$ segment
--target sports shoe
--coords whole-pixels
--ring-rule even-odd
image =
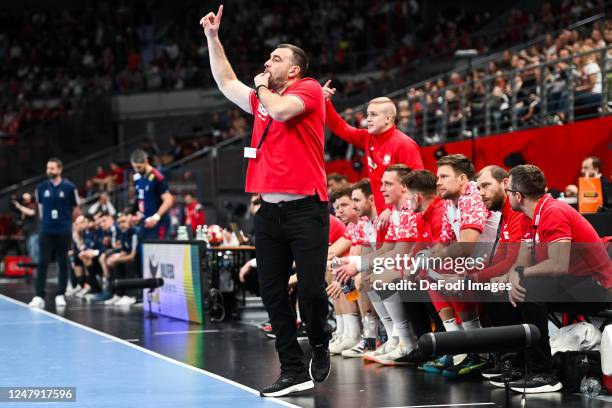
[[[105,305],[115,305],[121,298],[122,297],[115,294],[113,297],[105,301],[104,302]]]
[[[314,383],[307,373],[302,374],[281,374],[276,382],[261,389],[260,394],[261,397],[279,397],[287,395],[291,393],[302,391],[314,388]]]
[[[409,349],[407,346],[400,342],[394,350],[387,354],[377,357],[374,361],[380,364],[389,366],[410,365],[416,365],[418,362],[418,354],[416,349]]]
[[[387,340],[375,350],[366,352],[362,356],[364,360],[374,362],[377,357],[387,354],[394,350],[397,346],[397,341],[391,340]]]
[[[490,362],[482,358],[477,354],[471,353],[460,363],[447,368],[442,371],[442,375],[449,378],[455,378],[477,372],[481,371]]]
[[[489,379],[502,375],[504,372],[508,372],[514,368],[512,367],[521,367],[522,365],[519,360],[516,353],[509,353],[502,355],[499,353],[495,353],[492,360],[495,361],[495,366],[491,368],[483,370],[481,374],[484,378]]]
[[[343,350],[341,353],[342,356],[348,358],[359,358],[363,356],[366,351],[371,351],[375,350],[376,338],[368,338],[362,337],[358,344],[351,348]]]
[[[506,380],[505,378],[506,376],[509,383],[515,382],[523,378],[524,374],[521,370],[511,369],[504,374],[501,374],[490,378],[489,381],[490,384],[496,387],[505,388],[505,384]]]
[[[510,383],[510,388],[514,391],[522,393],[542,393],[555,392],[562,389],[562,384],[554,374],[550,373],[535,373],[524,376],[521,380]]]
[[[116,306],[130,306],[136,303],[136,299],[135,297],[123,296],[120,300],[115,303]]]
[[[96,294],[93,299],[94,302],[104,302],[112,298],[113,296],[114,295],[109,292],[105,291],[103,291]]]
[[[270,331],[271,329],[271,324],[269,320],[267,321],[259,322],[258,327],[263,330],[265,327],[270,326]]]
[[[86,285],[79,291],[75,293],[75,296],[78,298],[85,298],[86,295],[91,292],[91,287],[87,285]]]
[[[65,307],[66,305],[66,300],[64,296],[65,295],[57,295],[55,298],[55,306],[58,307]]]
[[[312,349],[312,354],[309,366],[309,374],[313,381],[317,382],[321,382],[325,381],[328,377],[330,373],[331,366],[330,357],[330,353],[328,347],[324,345],[319,346],[314,346]]]
[[[329,342],[329,347],[331,347],[336,343],[342,339],[342,334],[338,335],[334,332]]]
[[[430,373],[434,373],[438,374],[443,372],[446,369],[453,366],[454,362],[454,359],[452,355],[445,355],[437,359],[427,362],[423,364],[421,368],[425,371]]]
[[[263,332],[266,333],[271,333],[273,332],[272,325],[269,323],[266,324],[260,327]]]
[[[73,296],[77,293],[83,289],[83,287],[79,284],[76,286],[71,288],[67,288],[66,293],[65,291],[65,296],[69,297]]]
[[[332,346],[330,346],[329,350],[332,355],[337,354],[341,354],[343,350],[349,349],[357,345],[360,341],[360,339],[354,339],[346,338],[341,341],[336,343]]]
[[[36,296],[29,302],[28,306],[32,308],[43,309],[45,308],[45,301],[42,297]]]

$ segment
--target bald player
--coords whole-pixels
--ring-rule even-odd
[[[379,225],[386,226],[392,211],[386,204],[381,191],[382,177],[388,167],[394,164],[404,164],[413,170],[424,169],[419,147],[414,140],[400,131],[394,126],[397,112],[395,105],[392,100],[386,97],[373,98],[368,104],[367,111],[367,129],[359,129],[349,126],[336,111],[332,103],[331,99],[335,92],[335,88],[331,88],[328,80],[322,89],[326,100],[326,126],[337,136],[358,148],[365,151],[368,163],[368,175],[370,179],[376,208],[379,215]]]

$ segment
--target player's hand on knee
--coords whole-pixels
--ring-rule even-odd
[[[333,299],[338,299],[342,293],[342,291],[341,284],[337,281],[332,281],[332,282],[326,289],[327,295]]]

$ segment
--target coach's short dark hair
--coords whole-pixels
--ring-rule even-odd
[[[427,195],[435,195],[437,192],[436,178],[433,173],[427,170],[416,170],[411,172],[403,178],[402,183],[410,190],[419,193]]]
[[[402,180],[411,172],[411,168],[404,164],[398,163],[390,166],[385,169],[385,172],[389,172],[393,171],[396,172],[400,180]]]
[[[143,150],[139,149],[137,149],[132,152],[130,159],[131,163],[138,163],[136,164],[144,163],[148,162],[148,157],[147,153]]]
[[[279,44],[276,48],[285,48],[290,49],[293,53],[293,58],[294,64],[300,68],[300,72],[299,77],[304,77],[309,67],[309,59],[305,51],[299,47],[291,44]]]
[[[484,172],[488,170],[490,173],[493,179],[500,183],[505,179],[509,178],[509,173],[503,168],[499,166],[495,165],[490,165],[483,168],[476,174],[475,179],[478,179],[483,173]]]
[[[47,162],[49,163],[50,162],[56,163],[59,168],[62,169],[63,167],[63,163],[60,158],[55,157],[51,157],[53,158],[49,158]]]
[[[517,191],[530,198],[538,198],[544,195],[546,191],[546,180],[543,172],[536,165],[525,164],[527,165],[520,165],[515,167],[510,170],[509,175],[512,179],[512,190]]]
[[[352,188],[350,187],[343,187],[336,191],[331,194],[330,201],[333,202],[345,196],[347,196],[350,200],[352,193]]]
[[[361,190],[366,197],[372,196],[372,190],[370,181],[367,177],[355,183],[352,187],[352,191],[359,190]]]
[[[471,160],[466,156],[462,154],[449,154],[451,155],[444,156],[437,161],[437,166],[440,167],[446,165],[452,167],[455,173],[464,174],[471,180],[474,176],[475,170],[474,166]]]

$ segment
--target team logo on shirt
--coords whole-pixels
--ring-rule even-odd
[[[59,195],[60,198],[64,198],[64,196],[65,196],[63,191],[61,191],[60,190]]]
[[[260,103],[258,105],[258,113],[261,119],[264,120],[268,115],[268,113],[264,106]]]
[[[49,190],[45,190],[44,195],[44,197],[50,197],[50,192]]]
[[[386,154],[384,157],[383,162],[384,165],[386,166],[390,164],[391,158],[390,154]]]

